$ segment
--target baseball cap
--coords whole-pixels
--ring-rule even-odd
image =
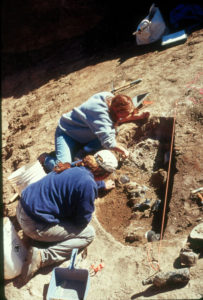
[[[114,172],[118,166],[118,162],[117,159],[113,153],[109,150],[100,150],[102,151],[98,151],[95,155],[94,153],[94,158],[95,158],[97,163],[104,169],[110,173]]]

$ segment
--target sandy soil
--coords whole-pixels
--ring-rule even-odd
[[[115,88],[127,84],[136,79],[141,78],[142,82],[122,92],[132,97],[147,92],[148,105],[142,107],[141,111],[150,111],[149,123],[137,122],[124,124],[118,128],[118,140],[129,148],[130,158],[126,161],[121,161],[116,177],[116,189],[99,197],[96,201],[96,210],[92,221],[97,233],[96,239],[88,248],[87,258],[80,262],[80,267],[89,269],[92,264],[104,263],[104,268],[90,278],[90,285],[87,300],[167,299],[200,299],[203,295],[202,283],[203,267],[202,253],[198,249],[199,257],[197,264],[190,268],[190,282],[180,288],[176,286],[159,289],[152,286],[143,286],[142,281],[155,273],[153,261],[159,262],[160,269],[166,272],[178,267],[177,261],[180,250],[186,243],[189,233],[194,227],[202,222],[202,208],[197,199],[191,197],[190,191],[203,186],[203,141],[202,137],[203,113],[203,29],[192,33],[184,44],[165,49],[153,47],[139,50],[133,45],[124,45],[119,49],[111,49],[111,53],[107,50],[102,53],[91,55],[83,47],[80,41],[70,47],[61,47],[49,56],[42,58],[40,62],[5,78],[2,83],[2,131],[3,185],[4,216],[9,216],[26,245],[29,246],[30,241],[23,236],[15,218],[15,209],[19,199],[11,200],[16,191],[7,178],[12,172],[29,162],[34,162],[41,153],[54,150],[54,134],[57,122],[62,113],[70,110],[84,101],[93,94],[100,91],[111,91],[113,82]],[[39,271],[27,285],[21,285],[20,277],[5,282],[5,293],[8,300],[33,299],[45,299],[53,267],[48,267]],[[121,175],[125,175],[140,186],[145,185],[148,189],[143,197],[133,198],[125,184],[120,183]],[[150,209],[143,211],[133,209],[134,205],[141,202],[144,198],[149,198],[152,202],[161,199],[161,207],[158,212],[152,214]],[[162,223],[164,227],[162,242],[148,243],[144,235],[147,230],[154,229],[157,233],[161,233]],[[171,168],[168,172],[169,163],[164,161],[164,156],[171,150]],[[174,144],[170,147],[174,128]],[[59,266],[68,266],[68,261]],[[168,194],[165,193],[168,181]],[[165,215],[163,208],[165,202],[166,208]],[[128,236],[135,237],[129,241]],[[162,220],[164,214],[164,224]]]

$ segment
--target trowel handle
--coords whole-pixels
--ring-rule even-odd
[[[116,92],[120,90],[122,90],[126,88],[128,88],[134,85],[135,84],[137,84],[141,82],[143,80],[139,78],[139,79],[133,81],[123,86],[116,88],[112,89],[111,92],[112,93]]]
[[[74,269],[75,261],[77,256],[78,250],[78,248],[74,248],[72,251],[71,256],[69,268],[70,270],[73,269]]]
[[[130,87],[131,86],[135,84],[139,83],[143,80],[142,79],[138,79],[133,81],[130,83]]]

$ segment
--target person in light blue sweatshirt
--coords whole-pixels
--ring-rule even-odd
[[[120,153],[124,157],[128,157],[129,153],[125,148],[116,141],[116,126],[124,122],[139,119],[148,118],[150,113],[144,113],[139,116],[137,115],[138,111],[134,108],[133,103],[131,98],[125,95],[118,95],[114,96],[111,92],[102,92],[95,94],[85,102],[79,106],[74,108],[69,112],[63,114],[59,120],[55,135],[55,147],[56,157],[46,154],[41,156],[39,160],[48,172],[52,170],[59,161],[63,163],[67,162],[71,163],[79,150],[83,148],[85,151],[90,153],[102,149],[109,149]]]

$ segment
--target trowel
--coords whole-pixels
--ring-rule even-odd
[[[149,94],[150,93],[145,93],[138,95],[132,98],[133,103],[135,108],[137,108],[142,104],[144,100]]]

